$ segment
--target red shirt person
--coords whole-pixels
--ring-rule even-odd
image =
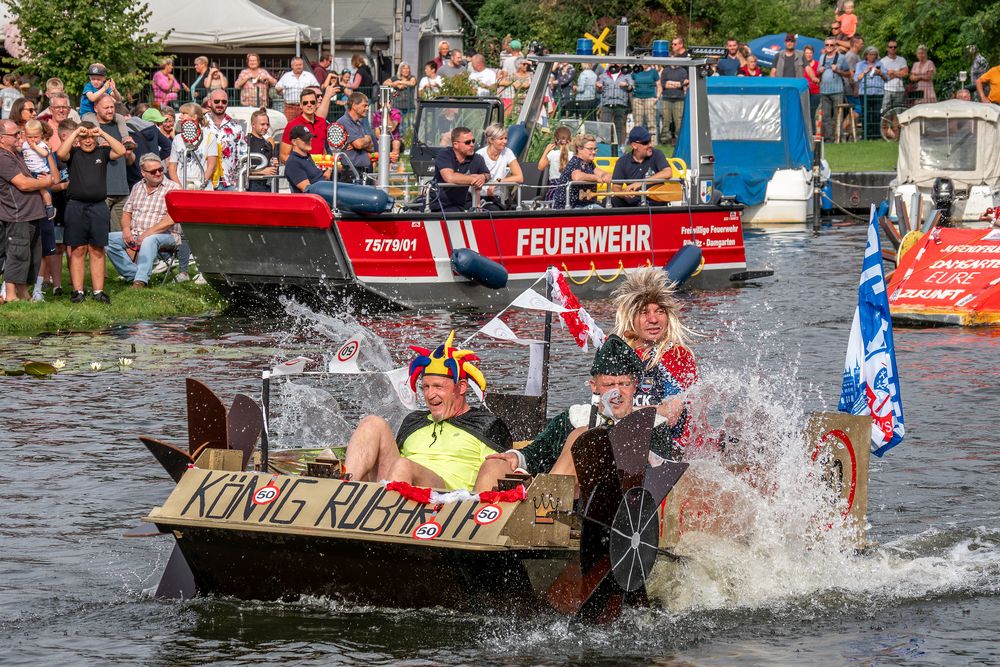
[[[311,154],[322,154],[326,152],[325,145],[328,124],[326,118],[334,91],[334,86],[328,86],[321,100],[315,88],[308,88],[303,91],[300,96],[301,113],[285,126],[279,150],[279,159],[283,163],[287,160],[292,150],[290,132],[294,127],[301,126],[306,127],[312,136],[311,145]]]

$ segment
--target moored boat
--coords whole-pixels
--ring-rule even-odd
[[[637,68],[644,64],[684,66],[690,71],[691,118],[688,140],[695,156],[665,188],[664,202],[650,200],[637,207],[553,210],[541,182],[519,187],[512,210],[435,213],[429,197],[407,202],[382,199],[378,205],[353,206],[339,193],[308,194],[178,191],[166,197],[171,216],[181,224],[207,280],[233,298],[275,290],[295,290],[313,294],[344,292],[372,296],[402,307],[439,306],[481,306],[511,298],[551,264],[570,274],[584,297],[608,293],[620,276],[642,267],[665,264],[686,246],[695,246],[702,253],[689,282],[690,286],[721,287],[768,275],[771,271],[747,271],[740,206],[720,204],[714,188],[714,160],[704,92],[708,61],[703,58],[674,58],[628,55],[626,42],[612,55],[531,56],[538,65],[516,124],[510,127],[510,146],[523,161],[539,119],[549,73],[555,62],[574,61]],[[503,108],[481,98],[429,103],[418,108],[411,158],[415,178],[426,178],[436,152],[452,148],[439,146],[442,133],[461,123],[472,128],[477,143],[482,144],[482,132]],[[482,266],[507,275],[507,284],[486,286],[477,270],[462,270],[454,260],[456,249],[478,254]],[[440,116],[422,120],[423,107],[432,108],[449,106]],[[379,184],[383,192],[409,192],[409,187],[393,188],[387,180]]]

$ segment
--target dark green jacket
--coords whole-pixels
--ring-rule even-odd
[[[558,459],[569,435],[574,429],[589,423],[591,412],[591,405],[576,405],[552,419],[538,436],[520,452],[525,461],[527,470],[532,476],[550,471]],[[687,417],[686,409],[673,427],[664,423],[653,429],[650,447],[651,451],[666,459],[679,460],[682,450],[674,443],[683,432]],[[597,415],[598,425],[613,428],[612,420]]]

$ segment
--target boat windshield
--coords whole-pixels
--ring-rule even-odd
[[[921,120],[920,153],[920,166],[924,169],[935,171],[976,171],[977,141],[976,120],[967,118],[933,118]]]
[[[450,134],[453,128],[461,126],[470,128],[477,141],[477,146],[482,141],[482,133],[486,126],[490,108],[486,106],[440,107],[426,105],[421,116],[420,127],[417,128],[417,141],[428,146],[437,147],[451,146]]]
[[[712,95],[708,96],[710,118],[713,140],[720,141],[781,141],[782,137],[780,96],[759,94],[745,95]]]

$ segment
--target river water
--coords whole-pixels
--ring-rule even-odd
[[[1000,393],[1000,329],[895,329],[907,430],[905,442],[871,465],[868,538],[880,545],[865,556],[853,556],[826,539],[803,545],[797,522],[809,494],[787,478],[787,490],[755,509],[768,517],[742,541],[687,545],[692,559],[680,573],[658,575],[649,583],[657,608],[631,611],[610,627],[579,627],[551,613],[528,618],[365,608],[319,598],[279,604],[208,598],[182,602],[151,601],[142,591],[155,583],[171,549],[170,538],[124,539],[122,533],[169,494],[172,484],[135,436],[144,433],[183,446],[185,437],[184,377],[201,378],[228,402],[236,392],[259,395],[259,370],[301,352],[318,359],[355,332],[366,333],[364,368],[387,369],[406,361],[406,344],[436,345],[454,327],[461,338],[475,332],[492,314],[440,312],[322,316],[290,303],[286,319],[193,318],[131,325],[100,333],[0,340],[0,361],[8,368],[23,359],[66,360],[66,369],[53,378],[0,377],[0,448],[7,456],[0,474],[0,663],[7,664],[475,664],[833,665],[838,664],[1000,665],[1000,504],[996,494],[1000,460],[995,434]],[[778,468],[789,459],[789,439],[811,410],[835,409],[865,238],[863,227],[827,229],[821,234],[747,232],[751,269],[769,265],[777,275],[755,287],[684,295],[687,323],[701,334],[694,343],[706,396],[738,414],[754,414],[755,436]],[[400,414],[382,384],[361,379],[330,387],[300,381],[276,390],[274,431],[277,444],[341,442],[358,413],[376,406]],[[584,400],[589,357],[556,331],[550,412]],[[515,390],[525,376],[525,349],[478,338],[473,343],[494,386]],[[504,319],[523,336],[538,335],[538,317],[518,312]],[[591,303],[596,320],[608,325],[612,315],[605,304]],[[135,359],[129,371],[117,370],[121,355]],[[91,361],[101,361],[107,369],[91,371]]]

